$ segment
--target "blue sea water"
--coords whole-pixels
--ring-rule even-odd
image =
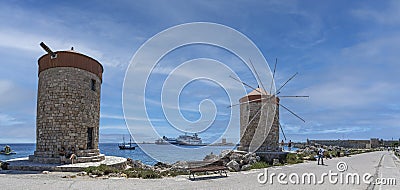
[[[159,161],[169,163],[173,163],[180,160],[202,160],[204,157],[212,152],[214,154],[219,154],[222,150],[231,149],[233,147],[225,146],[217,146],[197,147],[195,146],[181,147],[185,149],[176,150],[169,146],[175,146],[173,145],[142,144],[134,150],[120,150],[117,143],[100,143],[99,146],[100,152],[108,156],[117,156],[121,157],[130,158],[134,160],[140,160],[146,164],[153,165]],[[34,143],[30,144],[9,144],[11,147],[17,154],[8,155],[4,155],[0,154],[0,160],[3,161],[16,158],[20,158],[27,157],[30,155],[32,155],[35,150],[35,144]],[[0,144],[1,150],[6,144]],[[195,154],[190,149],[196,149]],[[292,152],[298,149],[296,148],[292,148]],[[158,159],[155,159],[149,155],[156,157]],[[288,150],[288,147],[285,147],[285,150]]]
[[[10,159],[17,158],[27,157],[30,155],[32,155],[35,149],[35,144],[31,143],[33,144],[7,144],[10,145],[12,150],[18,153],[16,154],[6,155],[0,154],[0,160],[3,161]],[[2,150],[6,144],[0,144],[0,149]]]
[[[196,150],[196,154],[191,154],[187,151],[172,151],[170,146],[174,146],[172,145],[141,144],[140,146],[142,147],[152,155],[158,158],[162,158],[162,162],[173,163],[180,160],[202,160],[206,155],[211,153],[218,154],[223,150],[232,148],[231,147],[217,146],[211,146],[206,149],[202,149],[202,147],[194,147],[196,146],[184,147],[190,149],[199,148]],[[117,156],[121,157],[130,158],[134,160],[140,160],[146,164],[153,165],[159,161],[150,156],[139,147],[134,150],[120,150],[117,143],[100,143],[99,146],[100,152],[108,156]],[[8,155],[4,155],[0,154],[0,160],[3,161],[16,158],[20,158],[27,157],[30,155],[32,155],[35,150],[35,144],[33,143],[31,144],[8,144],[17,154]],[[1,149],[7,144],[0,144]]]

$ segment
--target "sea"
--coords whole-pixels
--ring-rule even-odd
[[[203,149],[203,147],[191,146],[183,147],[189,149],[196,149],[196,154],[193,154],[188,151],[177,150],[170,147],[176,145],[168,145],[146,144],[141,144],[134,150],[120,150],[118,147],[118,143],[99,143],[99,148],[101,153],[107,156],[116,156],[121,157],[130,158],[134,160],[139,160],[148,165],[153,165],[159,161],[171,164],[181,160],[202,160],[204,157],[212,152],[214,154],[219,154],[222,150],[231,149],[233,148],[230,146],[207,146],[207,149]],[[35,143],[30,143],[28,144],[8,144],[16,154],[6,155],[0,154],[0,160],[5,161],[10,159],[27,157],[34,154],[35,148]],[[0,149],[2,149],[7,144],[0,144]],[[150,153],[150,155],[144,151],[145,150]]]
[[[191,146],[179,147],[181,148],[171,147],[176,145],[168,145],[146,144],[141,144],[134,150],[120,150],[118,147],[118,143],[99,143],[99,148],[101,153],[107,156],[116,156],[121,157],[130,158],[134,160],[139,160],[148,165],[153,165],[160,161],[166,163],[172,164],[178,161],[187,160],[202,160],[207,155],[211,153],[219,155],[221,151],[234,148],[235,147],[229,146],[209,146],[203,147]],[[6,155],[0,154],[0,160],[4,161],[16,158],[20,158],[27,157],[34,154],[35,148],[35,143],[30,143],[28,144],[8,144],[16,154]],[[7,144],[0,144],[0,149],[2,149]],[[292,148],[293,151],[297,148]],[[287,147],[284,149],[287,150]]]

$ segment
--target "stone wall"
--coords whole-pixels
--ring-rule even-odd
[[[309,140],[309,144],[314,145],[318,144],[319,145],[334,146],[338,146],[346,148],[358,148],[362,149],[367,147],[367,144],[370,144],[370,140]]]
[[[63,147],[67,152],[74,149],[78,156],[89,157],[99,155],[98,144],[99,132],[100,102],[101,80],[97,75],[79,68],[69,67],[53,67],[40,72],[39,78],[37,108],[36,137],[37,141],[36,146],[36,150],[31,158],[34,161],[49,163],[59,162],[59,152]],[[92,132],[92,144],[88,143],[88,132]]]
[[[240,135],[241,135],[239,150],[251,152],[267,152],[282,151],[279,147],[279,108],[278,104],[279,100],[278,98],[269,96],[263,95],[263,99],[267,99],[264,101],[257,101],[251,100],[247,103],[242,103],[240,107]],[[257,114],[257,111],[261,108],[263,103],[266,103],[261,112]],[[257,116],[251,121],[250,121],[255,114]],[[261,144],[261,147],[256,146]]]

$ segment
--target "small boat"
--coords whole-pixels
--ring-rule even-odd
[[[136,144],[135,146],[133,142],[132,144],[131,136],[130,139],[129,143],[125,143],[124,136],[123,138],[123,143],[118,145],[118,146],[120,150],[135,150]]]
[[[17,153],[13,151],[11,152],[5,152],[2,150],[1,152],[0,150],[0,154],[6,155],[10,155],[15,154]]]
[[[6,145],[3,150],[0,151],[0,154],[8,155],[15,154],[17,153],[13,151],[9,145]]]

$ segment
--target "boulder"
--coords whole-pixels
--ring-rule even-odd
[[[175,170],[184,170],[188,169],[188,163],[185,161],[177,161],[177,162],[173,164],[171,168]]]
[[[241,169],[239,164],[234,160],[231,160],[226,166],[232,171],[240,171],[240,169]]]
[[[221,159],[225,166],[230,160],[228,156],[227,158],[223,158]]]
[[[273,165],[275,166],[280,165],[279,159],[273,159]]]
[[[233,152],[230,156],[229,158],[231,161],[234,160],[237,162],[240,162],[243,158],[244,157],[243,154],[237,153],[238,152]]]
[[[208,156],[207,154],[203,160],[204,161],[209,161],[213,162],[218,160],[221,158],[219,156],[214,154],[211,152]]]
[[[248,152],[250,153],[245,154],[244,157],[245,159],[249,159],[250,157],[254,157],[257,155],[254,153]]]
[[[87,172],[81,171],[83,172],[80,172],[76,175],[80,176],[84,176],[87,175]]]
[[[159,162],[158,162],[153,166],[157,169],[162,169],[169,168],[172,166],[170,165],[165,163]]]
[[[254,153],[248,153],[244,155],[243,158],[242,162],[240,162],[244,164],[242,165],[246,164],[251,163],[249,162],[254,163],[256,162],[256,154]]]
[[[139,160],[130,160],[130,162],[128,164],[134,168],[142,168],[146,165],[144,164]]]
[[[248,164],[253,164],[257,162],[257,159],[255,157],[251,157],[248,162]]]
[[[0,168],[3,170],[8,170],[9,163],[7,162],[0,162]]]
[[[219,156],[221,158],[229,157],[232,151],[233,150],[228,150],[230,149],[226,150],[221,151],[221,152]]]
[[[241,168],[241,171],[246,171],[251,169],[251,165],[249,164],[245,164],[247,165],[243,165]]]

